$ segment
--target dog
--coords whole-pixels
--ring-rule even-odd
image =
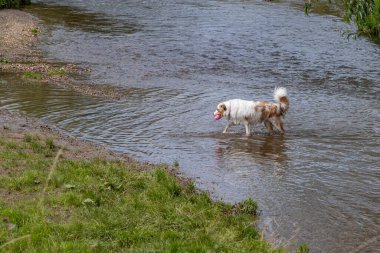
[[[239,99],[230,100],[219,103],[214,114],[215,119],[219,119],[223,117],[228,121],[223,133],[226,133],[229,128],[233,125],[243,124],[245,127],[247,137],[251,135],[251,127],[259,123],[263,123],[271,136],[274,132],[273,125],[281,134],[285,134],[284,125],[284,117],[289,108],[289,100],[286,88],[282,87],[274,88],[274,100],[277,102],[255,101],[250,101]]]

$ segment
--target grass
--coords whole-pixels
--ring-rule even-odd
[[[42,74],[37,72],[27,71],[23,73],[23,77],[25,78],[38,80],[42,79]]]
[[[233,205],[211,200],[207,193],[198,192],[193,184],[182,185],[178,180],[161,167],[141,171],[138,164],[123,165],[121,162],[100,160],[82,161],[54,158],[53,154],[57,154],[58,148],[52,139],[44,140],[32,135],[27,135],[21,140],[0,138],[0,217],[13,225],[11,229],[0,224],[0,251],[11,252],[263,252],[281,252],[272,248],[262,240],[253,225],[257,208],[255,201],[249,200]]]
[[[305,243],[301,243],[303,244],[298,245],[296,249],[296,253],[309,253],[310,250],[307,244]]]
[[[0,64],[7,64],[11,62],[7,59],[8,58],[3,57],[0,59]]]
[[[43,78],[43,74],[38,72],[29,71],[25,71],[23,74],[23,77],[26,78],[30,79],[41,80]],[[48,75],[52,76],[57,75],[65,75],[66,73],[66,71],[64,70],[58,69],[48,70]]]
[[[66,74],[66,71],[61,69],[52,69],[54,70],[49,70],[48,73],[50,75],[62,75]]]
[[[31,33],[35,36],[37,36],[39,31],[38,32],[38,28],[34,27],[30,29]]]

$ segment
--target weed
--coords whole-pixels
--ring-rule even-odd
[[[32,30],[30,30],[33,35],[36,36],[37,36],[39,31],[38,32],[38,28],[34,27],[32,28],[30,29]]]
[[[191,182],[187,184],[186,189],[185,187],[186,192],[191,193],[193,194],[197,192],[196,186],[195,186],[194,182]]]
[[[306,16],[308,16],[310,12],[312,6],[311,1],[307,1],[309,2],[305,2],[304,7],[304,12]]]
[[[42,79],[42,74],[40,73],[29,71],[27,71],[23,73],[23,77],[26,78],[39,80]]]
[[[34,152],[42,152],[44,149],[44,144],[43,146],[39,139],[35,138],[31,138],[33,139],[29,142],[30,146]]]
[[[13,141],[9,141],[6,145],[7,148],[10,149],[17,149],[18,147],[17,143]]]
[[[309,248],[307,244],[305,243],[301,243],[303,244],[298,245],[296,249],[296,253],[309,253]]]
[[[7,64],[11,62],[6,58],[4,57],[0,59],[0,64]]]
[[[50,75],[65,75],[66,73],[66,71],[62,69],[57,69],[53,70],[49,70],[48,73]]]
[[[50,138],[47,138],[45,141],[46,147],[51,150],[54,150],[56,147],[54,143],[54,140]]]
[[[256,202],[250,198],[248,199],[243,201],[236,204],[235,207],[236,212],[246,214],[251,214],[256,215],[258,207]]]
[[[33,136],[29,134],[25,134],[27,135],[24,135],[24,141],[28,143],[32,142],[33,138]]]

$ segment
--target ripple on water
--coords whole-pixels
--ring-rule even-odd
[[[113,84],[125,95],[125,99],[116,101],[84,96],[46,85],[32,84],[2,76],[0,80],[0,92],[1,106],[40,117],[79,137],[107,144],[110,148],[148,161],[172,163],[178,161],[184,174],[195,179],[200,186],[211,191],[214,197],[233,202],[249,197],[256,199],[263,212],[258,225],[277,240],[287,243],[295,231],[298,242],[307,242],[314,252],[349,252],[380,233],[380,226],[378,216],[380,192],[378,167],[380,163],[379,96],[380,67],[379,62],[380,48],[364,39],[347,41],[338,32],[349,27],[332,15],[313,15],[305,17],[303,12],[286,4],[244,1],[118,1],[105,5],[100,1],[53,1],[48,5],[37,5],[32,11],[55,26],[42,46],[50,58],[89,65],[94,69],[90,77],[95,82]],[[286,136],[268,136],[262,127],[256,126],[252,138],[243,137],[243,126],[233,128],[231,134],[221,135],[225,122],[213,120],[212,114],[218,102],[233,98],[271,100],[273,87],[284,84],[289,90],[291,105],[286,125]],[[374,242],[365,247],[368,252],[373,252],[380,247]],[[60,12],[56,18],[50,14]]]

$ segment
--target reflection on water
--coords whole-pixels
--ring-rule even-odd
[[[295,232],[297,242],[307,242],[314,252],[349,252],[361,246],[367,239],[376,238],[380,230],[380,174],[379,170],[380,158],[380,83],[379,47],[363,39],[352,41],[344,40],[339,31],[348,28],[338,17],[326,15],[304,16],[303,12],[283,4],[249,1],[112,1],[111,5],[101,1],[51,0],[49,5],[37,5],[29,10],[55,26],[51,34],[42,34],[43,48],[51,59],[90,65],[94,70],[90,81],[115,85],[125,99],[116,101],[84,96],[46,85],[28,82],[4,75],[0,76],[0,94],[1,106],[40,117],[78,137],[105,144],[111,149],[127,153],[137,158],[154,162],[172,163],[178,161],[184,174],[195,179],[199,186],[210,191],[214,197],[233,202],[249,197],[257,200],[262,211],[258,225],[278,241],[288,242]],[[285,136],[268,136],[262,126],[256,126],[253,137],[245,138],[241,127],[235,127],[230,134],[220,134],[226,122],[213,120],[212,114],[218,102],[233,98],[271,100],[273,88],[278,85],[287,86],[291,104],[285,127],[287,131]],[[376,252],[380,247],[379,239],[364,245],[363,252]]]
[[[141,30],[141,26],[130,19],[131,20],[118,20],[101,13],[85,12],[82,10],[74,7],[66,6],[58,6],[39,3],[34,5],[28,6],[27,10],[32,12],[49,25],[60,25],[75,30],[81,30],[85,32],[118,35],[123,35],[137,32]]]
[[[255,136],[254,138],[233,136],[224,140],[221,140],[216,143],[215,156],[220,167],[223,167],[227,161],[230,166],[238,168],[242,166],[257,166],[264,169],[270,167],[274,167],[277,175],[280,176],[287,170],[287,161],[288,159],[286,154],[285,137],[283,136]]]

